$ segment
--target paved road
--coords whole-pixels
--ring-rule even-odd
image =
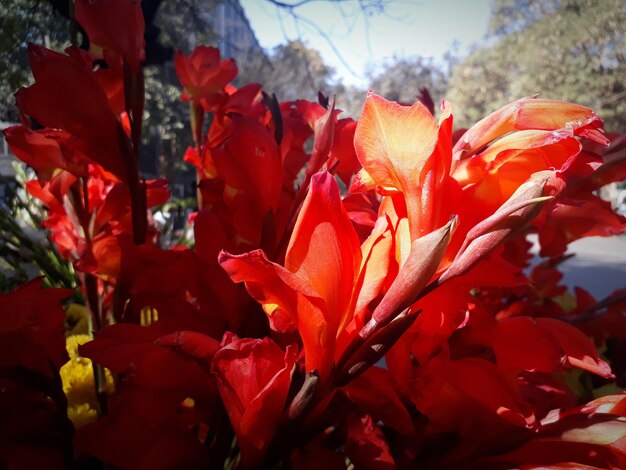
[[[586,289],[599,300],[605,297],[617,288],[626,288],[626,234],[610,237],[590,237],[579,240],[571,244],[569,251],[577,254],[562,264],[562,271],[564,275],[564,281],[568,286],[572,287],[577,285]]]

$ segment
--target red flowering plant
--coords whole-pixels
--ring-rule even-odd
[[[623,357],[625,296],[622,290],[599,302],[578,287],[572,295],[560,283],[558,268],[569,243],[581,237],[622,233],[626,221],[592,192],[624,176],[626,158],[618,136],[606,137],[601,119],[588,108],[565,102],[526,97],[493,113],[466,131],[454,131],[451,105],[444,102],[437,120],[426,90],[413,106],[398,105],[370,92],[358,121],[342,117],[333,100],[280,102],[255,84],[234,88],[237,67],[214,48],[199,46],[188,56],[178,52],[174,62],[189,106],[194,145],[184,156],[198,171],[198,211],[193,217],[195,246],[161,248],[148,209],[168,200],[167,182],[141,180],[138,167],[143,101],[143,24],[139,3],[126,0],[110,2],[76,1],[76,17],[92,41],[89,52],[73,46],[61,54],[31,44],[28,55],[35,82],[15,94],[24,122],[4,132],[15,155],[35,169],[37,176],[26,188],[46,206],[53,242],[80,275],[88,308],[70,307],[87,313],[87,327],[63,331],[62,300],[71,292],[40,288],[36,280],[0,298],[2,349],[0,408],[9,425],[0,437],[0,459],[8,468],[81,466],[96,460],[120,468],[318,468],[626,468],[626,397],[616,385],[624,385]],[[537,233],[544,261],[527,274],[531,233]]]

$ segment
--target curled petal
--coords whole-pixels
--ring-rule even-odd
[[[461,137],[454,147],[454,158],[457,162],[474,154],[490,142],[512,131],[534,129],[542,130],[573,129],[575,135],[582,135],[607,145],[608,141],[600,131],[602,120],[592,110],[585,107],[562,101],[539,99],[535,97],[527,97],[509,104],[489,115],[473,126]]]

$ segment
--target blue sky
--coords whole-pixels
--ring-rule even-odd
[[[264,0],[240,0],[259,41],[264,48],[269,49],[290,39],[302,38],[312,47],[320,51],[326,63],[335,68],[338,76],[344,83],[367,86],[363,77],[368,64],[378,64],[395,56],[414,56],[431,57],[438,61],[442,59],[444,53],[456,44],[459,54],[465,54],[473,44],[481,44],[486,33],[489,14],[489,0],[397,0],[382,14],[365,17],[359,12],[355,2],[345,2],[340,5],[325,1],[314,1],[296,10],[298,14],[307,19],[296,24],[291,17]],[[305,21],[315,22],[329,36],[342,58],[339,58],[327,41]]]

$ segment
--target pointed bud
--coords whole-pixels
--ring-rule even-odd
[[[335,98],[333,97],[329,107],[325,114],[318,119],[315,123],[314,128],[315,135],[312,154],[307,170],[307,174],[311,175],[318,172],[322,167],[323,164],[327,159],[331,151],[334,139],[336,118],[335,115]]]
[[[389,343],[385,342],[381,338],[393,331],[406,320],[400,320],[411,315],[408,308],[419,299],[419,295],[428,284],[432,277],[436,272],[443,257],[457,224],[456,215],[448,224],[412,242],[410,252],[400,271],[369,320],[350,344],[346,347],[337,363],[339,368],[350,377],[354,377],[368,368],[374,362],[369,362],[369,358],[376,356],[380,358],[396,339]],[[396,325],[389,330],[385,327],[391,323]],[[408,325],[414,320],[413,316]]]
[[[464,274],[477,263],[488,255],[518,230],[523,227],[537,215],[540,209],[540,203],[554,198],[550,196],[544,197],[542,195],[549,178],[531,179],[520,186],[517,190],[496,212],[469,231],[462,247],[451,265],[440,278],[441,283],[451,278]]]
[[[415,240],[412,244],[408,258],[402,266],[398,275],[391,285],[387,293],[372,314],[372,319],[378,324],[384,324],[388,322],[396,315],[408,307],[417,300],[418,296],[434,275],[444,255],[457,224],[455,216],[450,222],[443,227]]]

